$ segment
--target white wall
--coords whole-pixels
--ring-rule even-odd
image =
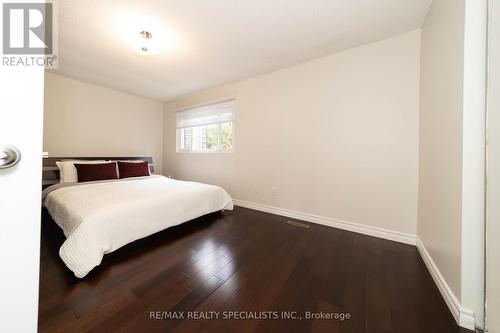
[[[484,224],[485,112],[486,0],[434,0],[423,24],[421,47],[421,75],[419,173],[418,237],[428,253],[434,270],[442,277],[436,279],[453,313],[463,327],[471,328],[483,326],[484,298]]]
[[[462,234],[461,301],[462,307],[474,313],[475,326],[484,328],[484,299],[485,259],[484,255],[485,249],[484,235],[485,229],[485,133],[486,111],[486,82],[487,0],[465,0],[464,54],[463,124],[462,173]]]
[[[460,299],[461,287],[461,231],[462,169],[462,136],[464,15],[465,5],[463,0],[437,0],[432,3],[422,29],[421,56],[420,112],[419,199],[418,235],[437,265],[455,295]]]
[[[76,156],[153,156],[157,173],[162,173],[163,151],[163,103],[131,95],[111,89],[82,82],[53,74],[45,73],[44,131],[44,151],[48,151],[50,155],[55,157]]]
[[[489,333],[500,333],[500,261],[499,257],[500,251],[500,159],[500,45],[500,0],[490,0],[490,19],[488,59],[489,66],[488,73],[488,140],[488,170],[487,203],[487,271],[486,278],[487,318],[486,325]]]
[[[418,155],[419,66],[420,30],[417,30],[271,73],[225,86],[207,90],[165,105],[164,173],[179,178],[216,184],[225,187],[234,198],[410,234],[416,234]],[[235,149],[233,154],[190,154],[175,152],[175,109],[210,101],[229,96],[236,96]]]

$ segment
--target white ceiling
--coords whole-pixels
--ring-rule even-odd
[[[261,74],[418,28],[421,24],[432,0],[130,0],[64,0],[59,2],[59,69],[52,72],[84,81],[163,101],[168,100],[213,86],[231,82]],[[157,55],[145,56],[135,53],[130,40],[143,29],[151,30],[154,38],[165,36],[168,43],[166,50]]]

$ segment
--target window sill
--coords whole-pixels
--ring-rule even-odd
[[[234,152],[234,149],[225,149],[223,150],[176,150],[176,153],[185,154],[229,154]]]

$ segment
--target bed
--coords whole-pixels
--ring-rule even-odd
[[[233,209],[232,199],[222,187],[192,182],[175,180],[159,175],[118,179],[70,183],[58,183],[56,174],[50,183],[45,174],[48,170],[57,173],[57,169],[46,165],[57,160],[57,158],[50,161],[44,161],[44,188],[42,196],[43,204],[53,219],[62,230],[66,238],[59,251],[59,255],[68,268],[79,278],[85,277],[90,271],[101,263],[104,254],[112,252],[129,243],[168,228],[217,211]],[[128,157],[115,159],[132,159]]]

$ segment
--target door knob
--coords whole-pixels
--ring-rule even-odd
[[[0,169],[4,169],[9,168],[15,165],[20,161],[21,157],[21,152],[15,147],[11,145],[0,145]]]

